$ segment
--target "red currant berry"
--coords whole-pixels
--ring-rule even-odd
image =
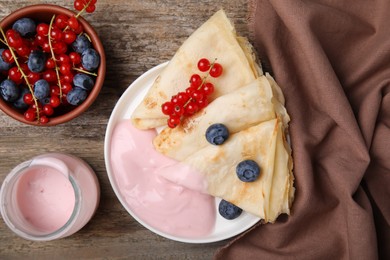
[[[196,74],[193,74],[190,79],[190,83],[192,87],[197,88],[202,84],[202,77],[201,79],[200,75]]]
[[[14,57],[12,55],[11,51],[9,49],[5,49],[2,54],[2,57],[5,62],[9,63],[13,63],[14,61]]]
[[[211,83],[209,82],[207,82],[203,85],[202,90],[205,95],[209,95],[213,93],[214,91],[214,85]]]
[[[40,46],[41,46],[45,43],[48,42],[48,38],[45,36],[40,35],[36,35],[35,40],[38,44]]]
[[[38,35],[43,36],[47,36],[49,31],[49,25],[44,23],[41,23],[37,25],[36,30]]]
[[[29,83],[33,85],[37,81],[40,79],[40,75],[39,73],[29,72],[27,75],[27,76]]]
[[[43,106],[39,101],[36,106],[35,101],[30,107],[35,110],[38,110],[36,109],[38,106],[38,109],[40,112],[43,108]]]
[[[8,43],[9,46],[13,48],[18,48],[22,46],[23,44],[23,40],[19,33],[16,31],[12,29],[8,29],[7,32],[6,36]]]
[[[25,120],[30,121],[28,122],[33,122],[36,118],[36,111],[34,109],[30,108],[29,109],[25,111],[24,116]]]
[[[72,66],[68,63],[62,63],[59,68],[60,73],[64,75],[70,74],[71,72]]]
[[[55,41],[60,41],[62,38],[62,31],[60,29],[56,28],[52,28],[50,35],[51,39],[53,39]]]
[[[55,19],[55,24],[58,28],[62,30],[63,29],[67,26],[68,21],[68,17],[65,15],[59,14],[61,15],[58,15]]]
[[[58,96],[51,96],[50,99],[50,105],[54,108],[58,107],[61,103],[61,102]]]
[[[51,48],[49,43],[48,42],[44,42],[41,46],[43,51],[47,53],[50,53],[51,52]]]
[[[46,80],[46,81],[50,83],[52,82],[56,82],[57,80],[57,76],[55,71],[51,69],[47,70],[42,73],[42,78]]]
[[[61,42],[55,42],[55,44],[54,42],[52,46],[53,48],[53,52],[56,54],[62,54],[66,53],[68,48],[66,44],[67,43]]]
[[[44,105],[42,111],[43,109],[43,113],[48,116],[50,116],[54,114],[54,110],[52,106],[48,104],[46,105]]]
[[[193,92],[191,96],[191,98],[197,102],[200,100],[202,100],[204,96],[200,90],[197,90]]]
[[[60,92],[60,88],[56,85],[52,85],[51,84],[50,89],[51,96],[59,96]]]
[[[179,105],[175,105],[173,111],[173,115],[181,117],[179,116],[182,116],[184,113],[184,109],[183,107]]]
[[[23,80],[21,71],[19,71],[18,67],[15,66],[15,67],[10,68],[8,72],[8,76],[10,80],[14,81],[16,84],[20,84]]]
[[[68,21],[68,25],[71,29],[76,30],[78,29],[79,25],[79,23],[76,17],[74,15],[70,17]]]
[[[211,69],[210,70],[210,76],[214,77],[215,78],[219,77],[222,74],[223,70],[222,66],[218,63],[214,63]]]
[[[197,90],[197,88],[191,86],[186,89],[186,93],[191,96],[193,92]]]
[[[84,8],[84,4],[82,0],[75,0],[74,2],[74,6],[75,10],[80,11]]]
[[[30,93],[26,93],[23,97],[24,104],[25,103],[28,105],[32,105],[34,102],[33,95]]]
[[[210,61],[208,59],[204,58],[203,58],[201,59],[200,59],[197,65],[199,70],[202,72],[205,72],[209,70],[210,68]]]
[[[54,60],[50,57],[51,58],[47,59],[45,67],[47,68],[45,69],[53,69],[55,68],[55,64]]]
[[[62,88],[62,93],[66,94],[71,91],[73,87],[72,86],[70,83],[64,83],[63,85],[62,83],[62,86],[61,90]]]
[[[179,92],[177,96],[178,102],[179,104],[183,104],[184,105],[190,98],[190,96],[185,92]]]
[[[49,118],[46,116],[42,116],[39,118],[39,122],[42,124],[47,124],[49,122]]]
[[[168,127],[173,128],[174,128],[178,125],[180,124],[180,117],[176,116],[170,116],[167,123]]]
[[[69,30],[68,30],[63,33],[63,40],[67,45],[68,43],[68,45],[72,43],[76,40],[77,36],[76,35],[73,31]]]
[[[74,75],[71,73],[63,75],[62,76],[62,81],[65,83],[72,83],[73,81]]]
[[[166,103],[162,104],[162,110],[163,114],[168,115],[172,115],[174,110],[174,105],[170,102],[164,102]]]
[[[81,24],[80,23],[76,29],[73,29],[73,31],[77,34],[81,34],[83,32],[83,28]]]
[[[69,57],[71,61],[74,65],[80,64],[81,62],[81,57],[79,53],[75,52],[70,52],[69,55]]]
[[[93,13],[94,12],[96,8],[94,4],[90,4],[86,9],[86,12],[89,13]]]
[[[22,63],[21,65],[20,63],[20,68],[26,75],[30,73],[30,69],[29,69],[27,64],[26,63]]]
[[[189,116],[194,114],[198,111],[199,107],[198,107],[197,103],[194,102],[194,101],[190,101],[192,102],[189,102],[187,106],[185,107],[185,111],[184,115]]]
[[[197,103],[199,107],[199,109],[201,109],[207,106],[208,104],[208,100],[205,96],[203,99],[199,100],[197,100]]]
[[[68,55],[64,54],[61,54],[56,57],[56,58],[59,64],[70,63],[70,57]]]
[[[24,45],[22,45],[22,46],[16,49],[16,51],[19,56],[23,56],[27,57],[30,54],[31,50],[28,46]]]

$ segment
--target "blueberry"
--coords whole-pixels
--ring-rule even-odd
[[[70,104],[76,106],[80,104],[86,99],[87,95],[87,91],[81,88],[77,87],[75,87],[69,92],[68,92],[67,96],[67,100],[69,103]]]
[[[258,164],[255,161],[251,160],[243,160],[245,161],[241,161],[236,167],[236,173],[239,179],[244,182],[252,182],[256,180],[259,176],[260,172],[260,168]]]
[[[5,49],[0,49],[0,71],[6,71],[10,69],[12,65],[11,63],[8,63],[3,60],[2,55],[2,54]]]
[[[78,36],[77,36],[76,40],[72,43],[72,47],[74,51],[81,54],[82,52],[91,47],[91,44],[88,38],[84,35],[80,35]]]
[[[50,97],[49,96],[41,99],[39,99],[39,102],[43,105],[51,104],[50,103]]]
[[[13,106],[19,109],[25,109],[29,106],[24,102],[24,98],[23,100],[25,94],[31,92],[26,88],[22,88],[20,92],[19,97],[14,101]]]
[[[95,69],[99,66],[100,62],[100,57],[97,51],[91,48],[89,48],[82,52],[81,59],[82,66],[87,70],[90,71],[96,70]]]
[[[43,99],[49,96],[50,92],[50,87],[48,82],[44,79],[41,79],[36,82],[35,81],[34,88],[34,94],[37,99]]]
[[[0,83],[0,93],[4,100],[9,102],[13,102],[18,99],[20,90],[17,86],[12,80],[6,79]]]
[[[214,145],[220,145],[224,143],[227,139],[229,137],[229,133],[227,128],[225,125],[217,123],[218,124],[213,124],[209,126],[207,130],[205,135],[208,142]]]
[[[94,82],[92,78],[88,75],[81,73],[79,73],[74,76],[73,81],[74,86],[81,88],[87,91],[89,91],[93,88],[94,84]]]
[[[27,64],[29,69],[33,72],[38,73],[43,71],[45,67],[46,59],[46,57],[43,51],[39,50],[35,50],[30,53]]]
[[[20,33],[21,36],[25,37],[29,37],[34,35],[35,34],[36,26],[35,22],[32,19],[28,18],[22,18],[18,20],[13,24],[12,29],[13,29]]]
[[[231,220],[236,218],[240,216],[242,212],[242,209],[229,202],[225,200],[221,200],[221,201],[219,204],[219,209],[218,207],[219,213],[220,215],[226,219]]]

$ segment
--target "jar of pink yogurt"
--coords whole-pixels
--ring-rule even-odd
[[[35,157],[28,161],[22,163],[17,166],[8,174],[3,183],[0,192],[0,209],[2,217],[9,228],[18,235],[26,239],[36,241],[47,241],[65,237],[73,234],[82,228],[91,218],[95,212],[99,202],[100,194],[100,190],[97,178],[91,167],[84,161],[74,156],[61,153],[49,153]]]

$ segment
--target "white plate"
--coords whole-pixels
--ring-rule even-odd
[[[136,220],[145,227],[153,232],[166,238],[182,242],[193,243],[209,243],[219,241],[230,238],[248,229],[258,222],[259,218],[244,212],[237,219],[231,220],[226,220],[218,214],[218,208],[216,211],[216,221],[214,229],[211,234],[204,237],[188,238],[179,237],[168,234],[148,225],[133,212],[122,195],[115,180],[115,172],[113,172],[110,163],[110,157],[111,135],[116,124],[125,119],[129,119],[135,109],[142,100],[158,75],[167,64],[166,62],[153,68],[142,75],[128,87],[117,103],[110,117],[106,131],[104,149],[105,163],[109,179],[113,189],[116,195],[123,206],[129,213]],[[220,200],[220,199],[215,198],[215,204],[217,208]]]

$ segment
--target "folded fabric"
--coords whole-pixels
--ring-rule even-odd
[[[265,68],[270,67],[285,96],[287,109],[291,117],[290,131],[293,154],[296,194],[291,214],[288,218],[280,217],[273,225],[259,225],[232,241],[216,253],[215,259],[390,259],[390,161],[388,150],[390,146],[390,28],[388,24],[390,9],[390,1],[385,0],[371,1],[333,1],[329,0],[297,1],[258,0],[250,2],[250,27],[253,33],[253,40],[260,57],[266,64]]]

